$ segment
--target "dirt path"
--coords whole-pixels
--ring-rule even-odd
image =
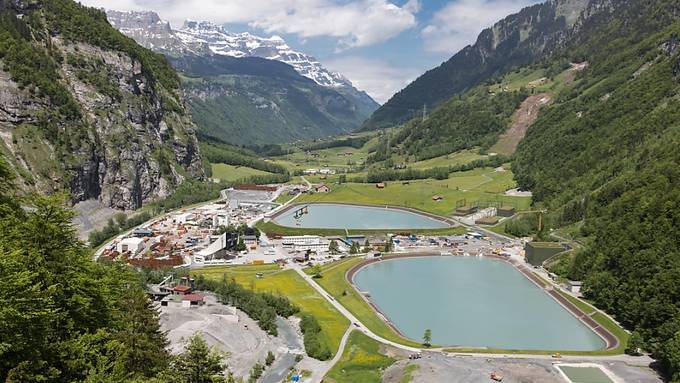
[[[513,116],[511,125],[506,132],[501,135],[498,141],[489,151],[501,154],[509,155],[513,154],[518,145],[524,137],[529,127],[536,121],[540,108],[550,103],[552,100],[550,95],[546,93],[541,93],[528,97],[515,112]]]

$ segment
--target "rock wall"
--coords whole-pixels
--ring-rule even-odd
[[[79,106],[81,117],[76,120],[55,120],[52,112],[55,108],[52,102],[30,86],[22,86],[15,81],[0,57],[0,151],[8,160],[17,174],[18,181],[25,190],[46,193],[69,191],[73,202],[95,199],[112,208],[129,210],[139,208],[143,203],[168,196],[182,182],[188,179],[203,179],[204,175],[194,126],[184,106],[183,97],[179,89],[168,90],[153,80],[141,63],[123,52],[103,49],[83,42],[67,42],[55,34],[46,43],[38,40],[32,42],[40,49],[47,44],[56,64],[61,83]]]

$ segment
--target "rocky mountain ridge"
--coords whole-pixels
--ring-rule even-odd
[[[0,106],[0,150],[9,161],[24,189],[47,193],[68,191],[73,202],[96,199],[107,206],[119,209],[137,209],[144,203],[170,195],[178,185],[188,179],[200,179],[204,177],[194,125],[185,109],[178,77],[163,57],[146,50],[110,27],[103,13],[68,0],[53,0],[44,2],[3,1],[0,10]]]
[[[111,24],[142,45],[165,55],[181,75],[193,117],[203,137],[213,137],[232,144],[245,145],[277,143],[325,137],[354,131],[379,105],[366,93],[358,90],[344,77],[328,70],[312,57],[293,50],[279,37],[261,38],[248,33],[230,34],[223,27],[207,22],[187,21],[180,30],[174,30],[154,12],[130,12],[108,11],[107,17]]]
[[[497,22],[493,26],[482,31],[474,44],[466,46],[441,65],[428,71],[395,95],[378,109],[364,125],[363,130],[379,129],[401,124],[417,115],[424,105],[429,109],[433,109],[456,94],[460,94],[484,82],[504,74],[513,69],[535,62],[561,49],[570,36],[576,33],[586,19],[605,13],[612,6],[610,0],[550,0],[546,2],[530,6]]]
[[[318,85],[333,87],[353,87],[350,81],[339,73],[328,70],[317,59],[304,53],[294,50],[279,36],[264,37],[256,36],[248,32],[240,33],[230,33],[224,27],[208,21],[186,20],[180,29],[174,30],[167,21],[162,20],[157,13],[151,11],[137,12],[125,12],[109,10],[107,16],[111,24],[125,34],[133,38],[142,45],[160,52],[166,53],[172,56],[194,54],[201,56],[210,53],[235,57],[257,57],[284,62],[292,67],[300,74],[315,81]]]

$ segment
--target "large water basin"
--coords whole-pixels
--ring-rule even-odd
[[[383,261],[365,266],[354,277],[355,284],[362,291],[369,292],[371,300],[405,336],[417,340],[422,339],[425,329],[431,328],[433,343],[441,345],[511,349],[589,351],[602,349],[606,344],[602,339],[508,263],[488,258],[468,257],[418,257]]]
[[[283,226],[309,228],[340,229],[433,229],[450,227],[447,223],[424,215],[402,210],[389,208],[357,206],[340,204],[310,204],[308,205],[299,205],[274,218],[275,223]],[[304,209],[304,214],[300,214],[300,209]]]

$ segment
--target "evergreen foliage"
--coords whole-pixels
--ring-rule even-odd
[[[497,140],[499,135],[505,131],[509,125],[512,115],[528,95],[527,91],[504,92],[494,95],[489,94],[485,87],[480,87],[461,95],[453,98],[440,106],[424,121],[416,119],[405,125],[392,139],[392,146],[399,145],[401,152],[414,157],[418,160],[424,160],[452,153],[477,146],[488,150]]]
[[[320,339],[321,328],[315,317],[311,315],[303,315],[300,324],[300,328],[304,335],[303,341],[307,354],[311,357],[320,360],[327,360],[332,357],[332,353],[327,344]]]
[[[0,276],[6,284],[0,293],[0,380],[10,382],[42,381],[47,382],[82,381],[106,377],[107,381],[123,381],[152,378],[167,369],[168,359],[165,337],[160,330],[158,314],[151,306],[138,275],[122,265],[94,263],[91,254],[77,239],[71,224],[73,212],[64,206],[63,196],[42,197],[34,196],[19,200],[11,192],[4,162],[0,160],[0,225]]]
[[[229,145],[214,143],[203,143],[201,146],[201,153],[202,157],[212,163],[221,163],[238,166],[243,166],[260,170],[284,175],[288,174],[287,169],[283,166],[262,160],[244,151]]]
[[[533,191],[535,201],[560,212],[558,226],[582,221],[581,234],[589,237],[589,245],[575,255],[567,273],[570,278],[584,280],[583,293],[598,306],[611,314],[627,328],[634,329],[644,340],[642,346],[658,359],[671,380],[680,382],[680,296],[677,284],[680,279],[680,181],[680,153],[677,149],[680,144],[680,48],[679,3],[670,0],[650,2],[636,1],[621,3],[607,19],[583,23],[580,36],[564,55],[589,62],[589,67],[579,75],[577,86],[557,99],[556,103],[543,111],[519,147],[513,169],[520,186]]]
[[[199,331],[187,340],[184,352],[177,357],[172,364],[171,372],[173,376],[171,381],[176,381],[190,383],[217,383],[226,382],[224,373],[226,366],[223,362],[224,357],[217,349],[209,347]]]

